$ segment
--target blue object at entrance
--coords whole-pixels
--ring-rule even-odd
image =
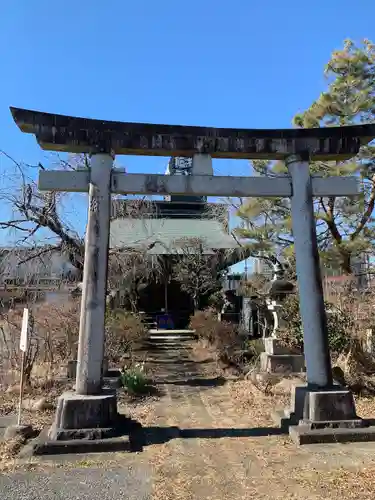
[[[159,329],[174,330],[174,325],[172,317],[168,314],[164,314],[156,316],[158,330]]]

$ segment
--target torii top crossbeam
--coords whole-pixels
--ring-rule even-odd
[[[282,160],[293,154],[308,154],[311,160],[344,160],[352,157],[357,153],[361,144],[366,144],[375,138],[375,125],[370,124],[340,127],[301,129],[236,129],[154,124],[119,122],[74,117],[10,107],[11,113],[17,125],[23,132],[34,134],[39,144],[43,149],[55,151],[81,153],[113,152],[120,155],[150,155],[190,157],[197,153],[206,153],[215,158],[258,159],[271,159]]]

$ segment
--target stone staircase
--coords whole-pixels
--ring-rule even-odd
[[[200,376],[198,367],[195,362],[191,360],[190,354],[195,336],[195,332],[191,330],[166,330],[150,329],[145,345],[145,349],[147,352],[147,363],[151,370],[153,379],[156,385],[165,386],[175,386],[177,391],[181,391],[181,387],[191,384],[191,379],[195,379]]]
[[[193,340],[195,337],[195,331],[186,329],[180,330],[169,330],[149,329],[148,334],[150,341],[166,341],[164,342],[173,341],[184,341]]]
[[[148,333],[148,337],[146,342],[150,350],[155,350],[168,349],[172,350],[180,348],[186,346],[190,342],[195,339],[195,332],[192,330],[166,330],[150,329]]]

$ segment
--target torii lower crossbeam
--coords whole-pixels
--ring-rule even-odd
[[[152,174],[129,174],[112,171],[111,192],[115,194],[150,195],[164,195],[175,194],[180,195],[246,197],[291,197],[293,192],[291,176],[282,176],[273,178],[261,177],[207,176],[196,175],[190,176],[171,176]],[[39,189],[49,191],[89,192],[90,173],[86,171],[41,171],[39,175]],[[335,196],[352,196],[358,194],[358,180],[354,177],[328,177],[312,176],[312,195],[316,197]]]

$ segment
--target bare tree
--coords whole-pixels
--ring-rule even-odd
[[[218,288],[220,275],[218,271],[218,253],[207,248],[203,239],[199,238],[183,238],[174,241],[174,245],[177,257],[174,267],[173,278],[180,283],[183,290],[190,295],[193,301],[195,310],[199,309],[201,297],[212,291],[214,291]]]
[[[74,194],[75,198],[72,204],[71,193],[39,192],[35,179],[38,170],[46,168],[41,164],[33,165],[18,162],[4,152],[0,151],[8,160],[7,170],[2,173],[6,189],[0,190],[0,201],[11,215],[0,221],[0,230],[7,230],[13,242],[11,248],[0,250],[0,270],[5,276],[4,267],[8,267],[8,273],[19,276],[26,268],[28,273],[43,274],[43,266],[47,269],[53,255],[62,255],[69,265],[61,277],[66,278],[70,275],[75,275],[76,281],[82,281],[84,260],[84,231],[87,209],[84,203],[78,218],[82,224],[81,232],[75,230],[68,217],[69,213],[77,218],[74,206],[84,194]],[[114,276],[124,274],[125,282],[131,274],[137,279],[141,275],[148,274],[144,260],[147,249],[141,246],[137,248],[110,249],[109,261],[110,265],[109,280],[109,287],[116,286]],[[145,198],[126,200],[122,197],[113,197],[111,218],[144,219],[155,216],[151,201]],[[72,155],[66,160],[57,157],[58,168],[63,170],[90,169],[90,158],[86,155]]]
[[[62,253],[77,271],[82,276],[84,257],[84,245],[83,236],[78,233],[66,219],[64,212],[63,202],[64,198],[69,197],[69,193],[39,192],[35,178],[38,170],[46,168],[40,163],[36,165],[30,165],[19,162],[2,151],[0,151],[9,161],[6,171],[2,172],[6,189],[0,190],[0,200],[6,212],[12,214],[0,221],[0,230],[7,230],[12,237],[13,245],[18,248],[22,247],[27,250],[23,258],[19,260],[18,265],[41,258],[48,257],[55,252]],[[74,157],[69,161],[58,159],[59,166],[62,170],[80,168],[84,165],[88,168],[89,159],[86,155],[79,159]]]

